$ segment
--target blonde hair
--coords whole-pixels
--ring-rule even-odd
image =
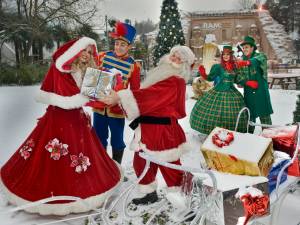
[[[96,63],[94,58],[94,54],[92,52],[89,62],[85,64],[81,63],[80,62],[80,58],[78,57],[73,61],[71,65],[71,69],[73,72],[77,72],[80,71],[82,75],[85,74],[87,68],[89,67],[93,68],[97,68]],[[91,47],[92,51],[94,51],[93,47],[92,49]],[[90,47],[89,45],[86,49]]]

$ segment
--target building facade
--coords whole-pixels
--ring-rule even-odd
[[[257,45],[259,50],[261,50],[266,53],[269,59],[276,59],[274,52],[263,30],[259,21],[257,11],[237,12],[217,12],[209,12],[189,13],[190,26],[187,35],[187,45],[191,47],[199,60],[203,57],[203,45],[205,42],[205,37],[212,35],[214,35],[216,40],[215,42],[219,45],[228,44],[235,46],[243,40],[244,36],[249,35],[255,38]]]

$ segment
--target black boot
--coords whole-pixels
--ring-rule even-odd
[[[124,150],[113,150],[112,153],[112,159],[119,163],[121,165],[122,160],[123,156]]]
[[[136,198],[132,200],[132,203],[136,205],[146,205],[151,204],[157,201],[158,201],[158,196],[156,191],[155,191],[153,192],[152,192],[141,198]]]
[[[113,150],[112,153],[113,157],[112,155],[113,160],[114,160],[120,164],[120,166],[122,161],[124,150]],[[126,182],[128,181],[128,178],[125,176],[124,175],[123,181]]]

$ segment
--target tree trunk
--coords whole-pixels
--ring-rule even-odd
[[[38,58],[40,62],[40,64],[42,64],[43,58],[43,44],[41,40],[39,40],[38,45]]]
[[[32,54],[33,62],[34,62],[38,61],[39,57],[38,59],[38,52],[37,43],[34,39],[32,42]]]
[[[2,62],[2,44],[0,47],[0,65]]]
[[[20,50],[19,42],[16,40],[14,40],[15,51],[16,63],[16,67],[19,68],[20,66],[20,59],[19,48]]]
[[[22,42],[23,46],[23,58],[22,56],[23,62],[28,63],[31,61],[29,55],[32,44],[32,39],[31,39],[27,41],[29,42],[27,44],[26,41],[24,41]]]

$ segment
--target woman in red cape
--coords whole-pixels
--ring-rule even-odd
[[[44,115],[39,119],[35,128],[25,141],[1,169],[0,185],[12,204],[21,205],[54,196],[74,196],[83,199],[83,201],[58,201],[31,207],[24,210],[32,213],[63,215],[88,211],[102,205],[105,199],[112,190],[117,187],[121,180],[121,173],[119,168],[109,157],[97,137],[88,117],[81,107],[90,100],[79,92],[86,67],[93,67],[97,50],[95,40],[85,37],[79,39],[70,41],[59,48],[53,55],[53,62],[44,80],[37,98],[38,101],[49,105]]]

